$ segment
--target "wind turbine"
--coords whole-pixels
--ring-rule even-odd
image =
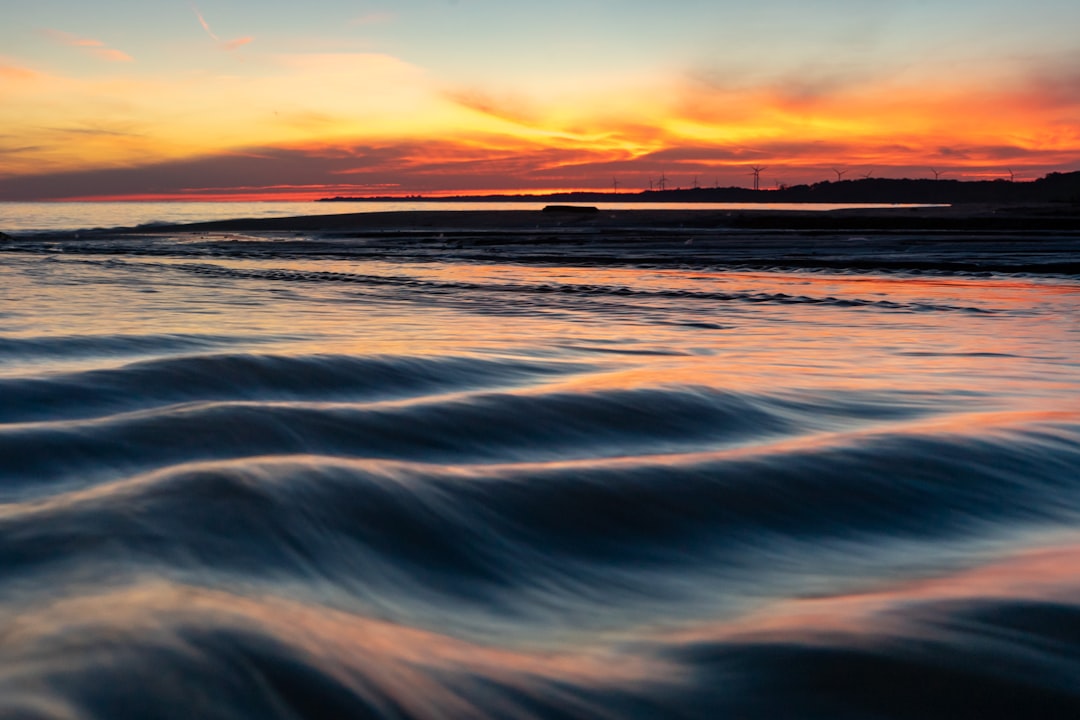
[[[930,168],[931,171],[934,175],[934,179],[936,180],[940,180],[940,176],[946,171],[940,171],[934,168]]]
[[[867,180],[871,179],[871,178],[873,174],[873,170],[870,171],[861,175],[863,179]]]
[[[618,178],[613,177],[612,180],[614,194],[618,194],[619,183],[617,179]]]
[[[665,191],[666,189],[667,180],[666,175],[662,172],[658,183],[660,191]]]
[[[1014,173],[1011,169],[1007,169],[1007,172],[1009,176],[1009,181],[1010,183],[1015,182],[1015,177]]]
[[[760,190],[760,175],[762,171],[767,168],[763,167],[751,166],[752,173],[750,173],[754,179],[753,190],[758,191]]]
[[[835,168],[831,170],[837,175],[837,182],[841,181],[842,177],[850,171],[848,170],[840,170]]]

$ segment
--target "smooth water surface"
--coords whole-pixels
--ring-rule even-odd
[[[192,258],[188,240],[178,240],[175,254],[4,251],[0,264],[0,716],[43,718],[357,718],[1080,717],[1080,280],[1069,276],[737,271],[711,267],[585,267],[554,263],[302,259],[251,240],[238,253]]]

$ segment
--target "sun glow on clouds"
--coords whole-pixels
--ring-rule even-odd
[[[700,175],[703,184],[746,184],[746,166],[767,165],[788,183],[825,180],[833,167],[874,169],[875,177],[909,175],[914,167],[943,166],[981,176],[1009,167],[1031,176],[1080,164],[1080,95],[1075,74],[1044,71],[957,79],[915,73],[843,77],[825,70],[806,77],[751,75],[730,84],[670,70],[644,75],[597,74],[513,88],[452,84],[417,65],[385,52],[247,53],[220,57],[220,66],[162,75],[123,73],[113,64],[90,76],[70,77],[0,57],[0,179],[128,168],[130,190],[119,181],[112,193],[130,195],[151,184],[161,193],[251,196],[307,193],[421,192],[609,188],[614,175],[628,191],[643,188],[662,172],[686,188]],[[53,42],[99,54],[113,51],[100,41],[51,30]],[[210,188],[187,173],[204,160],[230,182]],[[191,8],[206,35],[225,50],[246,45],[250,37],[222,42],[196,7]],[[53,190],[55,197],[93,194],[98,186],[81,192]],[[388,17],[371,15],[361,25],[382,25]]]
[[[19,137],[18,145],[46,148],[38,152],[5,157],[4,174],[78,170],[89,166],[115,167],[225,152],[238,148],[276,146],[360,136],[371,138],[434,131],[452,122],[455,108],[424,88],[418,70],[388,56],[368,55],[284,56],[269,62],[270,67],[255,76],[194,72],[165,81],[155,78],[110,75],[90,78],[71,78],[10,67],[4,74],[24,77],[24,82],[6,84],[0,92],[0,123],[6,130],[5,137]],[[72,132],[84,133],[78,147],[69,143]],[[84,132],[87,128],[97,130],[91,142]],[[10,141],[0,137],[0,152],[11,149],[3,144]]]

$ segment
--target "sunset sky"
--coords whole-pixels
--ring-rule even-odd
[[[856,177],[929,177],[933,168],[954,179],[1033,177],[1080,168],[1080,8],[1076,0],[815,0],[762,0],[756,4],[718,0],[549,0],[539,4],[504,0],[291,1],[283,0],[37,0],[4,3],[0,35],[0,200],[95,198],[305,198],[339,195],[599,189],[641,190],[664,174],[670,187],[750,185],[749,166],[763,166],[762,187],[835,179],[834,167]]]

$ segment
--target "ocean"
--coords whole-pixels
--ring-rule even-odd
[[[1080,276],[1059,273],[858,267],[753,267],[696,260],[577,262],[573,254],[525,261],[511,253],[358,255],[355,238],[337,237],[335,252],[305,253],[306,237],[213,238],[203,234],[78,241],[19,239],[0,242],[0,716],[16,718],[314,719],[333,718],[1080,718]],[[0,224],[7,231],[138,224],[100,208],[101,217]]]

